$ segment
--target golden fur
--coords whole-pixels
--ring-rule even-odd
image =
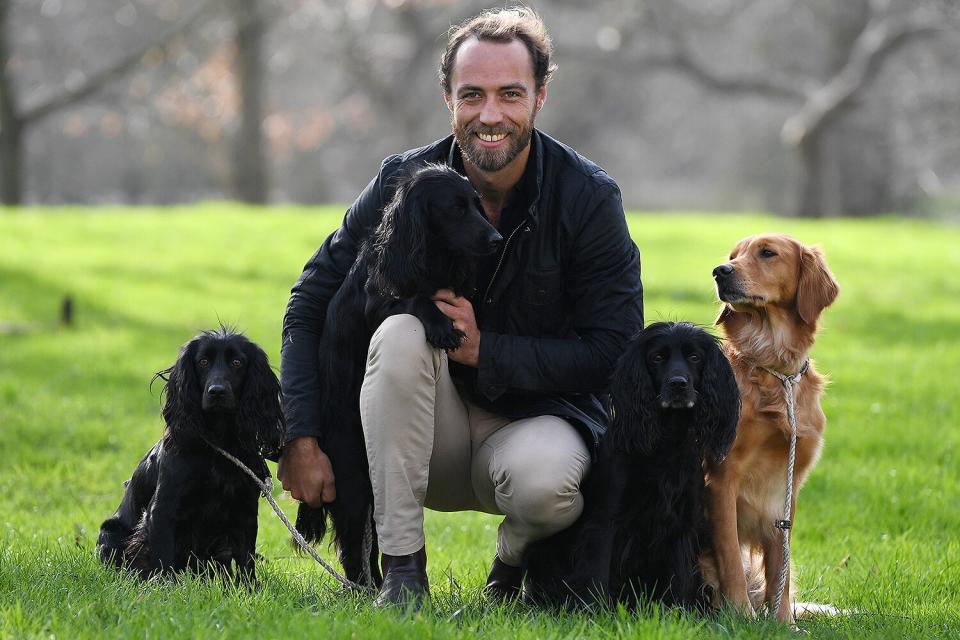
[[[714,552],[703,559],[705,576],[714,581],[723,600],[750,614],[765,601],[771,609],[774,604],[782,556],[782,534],[773,524],[783,516],[790,429],[787,418],[785,390],[780,380],[761,366],[792,376],[801,369],[813,344],[821,311],[835,300],[840,290],[819,249],[805,245],[787,235],[766,234],[744,238],[732,251],[729,262],[715,269],[718,293],[724,304],[717,320],[726,335],[725,351],[733,368],[741,394],[742,407],[735,444],[722,463],[707,473],[709,515],[714,537]],[[795,511],[797,493],[820,455],[825,419],[819,401],[826,382],[812,363],[794,388],[798,434],[791,520]],[[790,575],[776,619],[782,622],[791,621]]]

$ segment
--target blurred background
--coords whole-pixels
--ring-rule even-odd
[[[488,6],[489,2],[435,0],[0,0],[0,195],[5,204],[159,204],[229,199],[257,203],[350,203],[387,155],[430,142],[450,132],[435,70],[448,27]],[[527,3],[542,13],[554,38],[558,68],[537,126],[594,159],[618,180],[629,208],[773,211],[783,215],[822,217],[899,213],[960,219],[960,9],[954,0],[545,0]]]

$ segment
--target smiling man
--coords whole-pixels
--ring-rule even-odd
[[[343,223],[311,259],[293,289],[284,321],[281,370],[288,434],[277,475],[294,498],[315,505],[335,499],[335,483],[330,462],[317,445],[317,348],[328,304],[392,195],[392,179],[412,165],[444,161],[466,176],[477,190],[487,217],[506,239],[499,252],[480,267],[478,292],[468,299],[440,289],[435,304],[466,337],[459,349],[447,353],[428,345],[419,320],[407,314],[388,318],[371,338],[360,404],[374,497],[374,514],[385,574],[378,604],[397,603],[428,594],[423,508],[447,511],[475,510],[501,515],[496,554],[484,591],[493,599],[510,599],[520,594],[522,556],[527,545],[571,525],[583,509],[580,485],[609,418],[601,401],[615,363],[628,338],[643,327],[643,311],[638,250],[628,234],[618,186],[601,168],[533,127],[547,96],[547,83],[554,70],[551,42],[540,17],[527,8],[487,11],[451,29],[439,70],[444,99],[451,115],[453,135],[425,147],[389,157],[347,213]]]

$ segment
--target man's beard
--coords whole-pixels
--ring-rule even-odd
[[[508,122],[496,127],[489,127],[475,121],[462,127],[458,126],[454,120],[452,123],[453,133],[462,153],[467,160],[483,171],[494,172],[501,170],[514,160],[517,156],[530,142],[534,126],[534,116],[533,112],[527,124],[517,127]],[[508,134],[508,144],[501,148],[491,149],[485,148],[478,143],[476,133],[490,135]]]

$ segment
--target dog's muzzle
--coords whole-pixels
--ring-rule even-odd
[[[495,231],[494,231],[485,238],[482,242],[476,253],[476,255],[482,256],[491,255],[497,252],[503,243],[503,238],[501,234]]]
[[[712,273],[715,281],[719,300],[726,302],[736,302],[744,297],[743,293],[736,278],[736,270],[731,264],[725,263],[714,268]]]
[[[661,408],[666,409],[670,408],[675,409],[687,409],[691,408],[696,404],[697,394],[695,390],[687,377],[682,375],[669,376],[664,382],[660,395],[660,400]]]
[[[207,385],[204,391],[201,404],[203,410],[234,410],[236,407],[236,401],[232,389],[229,384],[218,382],[214,382]]]

